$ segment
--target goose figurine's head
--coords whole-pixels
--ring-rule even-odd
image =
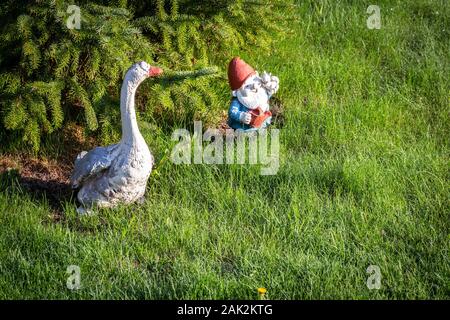
[[[125,78],[131,86],[137,88],[142,81],[149,77],[155,77],[163,73],[162,69],[158,67],[150,66],[145,60],[140,62],[136,63],[129,68],[125,76]]]

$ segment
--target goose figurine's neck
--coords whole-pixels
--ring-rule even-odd
[[[127,142],[133,142],[142,137],[139,130],[136,118],[135,107],[135,94],[137,89],[136,85],[127,79],[122,83],[120,102],[121,117],[122,127],[122,141]]]

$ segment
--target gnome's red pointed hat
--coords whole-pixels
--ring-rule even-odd
[[[256,73],[254,69],[244,61],[238,57],[234,57],[230,62],[228,68],[228,78],[230,86],[232,90],[236,90],[241,87],[248,77]]]

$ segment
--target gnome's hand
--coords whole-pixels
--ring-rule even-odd
[[[240,116],[240,121],[245,124],[250,124],[252,118],[250,113],[246,112],[242,112]]]
[[[274,94],[278,91],[279,87],[279,78],[268,73],[264,71],[262,75],[261,74],[261,79],[262,85],[266,90],[269,94],[269,95],[273,95]]]

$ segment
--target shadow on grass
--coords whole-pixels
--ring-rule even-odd
[[[71,188],[69,184],[56,180],[27,177],[22,177],[17,169],[11,169],[0,173],[0,192],[11,193],[16,192],[28,194],[35,201],[48,203],[55,215],[55,220],[60,220],[64,212],[64,204],[68,202],[75,204],[76,194]]]

